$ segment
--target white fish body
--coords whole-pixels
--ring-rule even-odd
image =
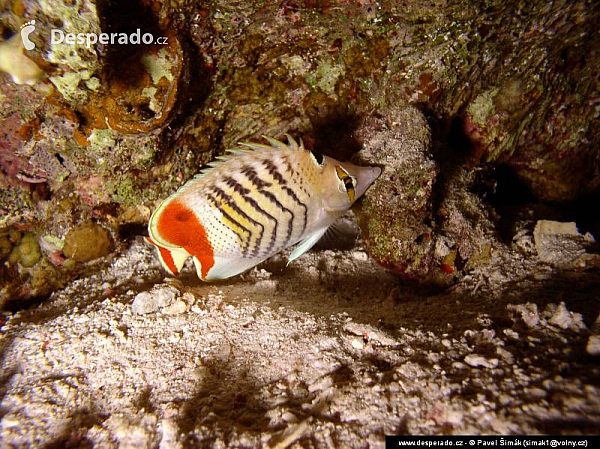
[[[298,244],[288,259],[289,263],[309,250],[320,238],[331,224],[347,211],[381,173],[379,167],[360,167],[309,151],[288,136],[288,145],[266,136],[270,145],[244,143],[245,149],[232,151],[234,155],[220,158],[208,169],[189,181],[160,205],[150,218],[148,241],[156,247],[162,264],[171,274],[178,274],[187,259],[192,256],[199,278],[205,281],[227,278],[242,273],[286,248]]]

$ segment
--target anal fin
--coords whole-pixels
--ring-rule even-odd
[[[171,275],[178,275],[190,255],[186,250],[180,247],[172,248],[167,248],[158,244],[148,237],[145,237],[146,241],[156,247],[161,264]]]
[[[205,281],[211,281],[230,278],[231,277],[242,273],[250,269],[265,260],[265,258],[258,258],[250,259],[238,258],[236,259],[224,258],[216,256],[214,259],[214,266],[209,271],[206,277],[202,276],[201,264],[195,256],[193,259],[199,278]]]

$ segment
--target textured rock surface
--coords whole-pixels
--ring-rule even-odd
[[[585,262],[588,256],[585,250],[595,243],[594,239],[589,233],[585,235],[580,234],[574,222],[565,223],[547,220],[541,220],[536,223],[533,236],[538,256],[543,262],[566,268],[579,265],[585,267]]]
[[[383,168],[383,173],[370,189],[368,194],[357,209],[358,224],[363,230],[367,246],[372,257],[384,266],[409,278],[425,280],[431,277],[429,273],[433,264],[435,244],[431,220],[432,210],[432,192],[438,168],[431,155],[431,136],[425,117],[414,106],[399,106],[394,109],[389,109],[386,116],[368,116],[353,134],[362,145],[361,159],[370,164],[377,164]]]

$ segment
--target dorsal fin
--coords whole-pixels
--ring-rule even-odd
[[[269,142],[270,145],[251,142],[241,142],[238,144],[246,148],[236,147],[238,148],[227,149],[223,155],[218,156],[212,161],[207,164],[192,178],[183,186],[191,184],[201,178],[213,169],[218,167],[222,164],[234,158],[246,155],[254,151],[273,150],[287,150],[300,151],[305,149],[301,138],[299,143],[290,135],[286,133],[285,136],[287,137],[288,143],[287,144],[268,136],[264,135],[262,137]]]
[[[285,136],[287,137],[288,143],[287,144],[280,141],[271,137],[264,135],[262,137],[269,142],[269,145],[251,142],[240,142],[240,144],[252,150],[258,151],[278,149],[279,150],[304,150],[304,146],[301,138],[299,143],[290,135],[286,133]]]

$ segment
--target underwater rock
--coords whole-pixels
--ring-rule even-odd
[[[503,85],[481,92],[468,104],[464,117],[464,131],[473,146],[473,158],[488,162],[506,163],[529,188],[536,197],[546,201],[567,202],[597,191],[600,184],[600,174],[597,169],[600,162],[600,147],[593,143],[598,132],[598,125],[589,119],[592,105],[600,101],[600,92],[593,87],[593,83],[578,82],[575,87],[551,80],[545,80],[543,85],[529,86],[519,78],[507,80]],[[545,107],[540,108],[540,90],[547,98]]]
[[[9,2],[0,25],[2,36],[15,35],[25,20],[35,20],[34,48],[25,54],[43,70],[48,82],[27,86],[0,84],[0,217],[11,217],[7,227],[17,222],[30,223],[33,234],[61,236],[83,217],[94,219],[118,241],[109,244],[121,249],[120,227],[143,228],[157,199],[168,195],[221,152],[248,138],[289,132],[303,138],[307,146],[343,159],[357,151],[351,136],[361,117],[368,116],[354,135],[364,143],[363,157],[386,166],[386,172],[367,194],[358,213],[371,255],[384,265],[408,278],[446,283],[458,275],[486,264],[497,251],[493,211],[474,187],[474,173],[499,163],[511,168],[540,198],[563,201],[599,190],[598,126],[597,31],[599,7],[584,0],[536,1],[521,3],[494,1],[482,10],[480,2],[434,5],[417,2],[366,2],[320,2],[313,8],[300,4],[252,2],[143,2],[135,9],[129,3],[88,0],[32,0]],[[49,44],[53,28],[65,33],[131,33],[139,29],[168,39],[161,45],[91,45]],[[42,261],[27,269],[17,264],[9,270],[39,270],[46,261],[63,276],[79,276],[87,264],[77,263],[79,250],[67,247],[74,255],[64,260],[62,250],[43,248]],[[414,104],[427,114],[433,137],[423,116],[403,104]],[[0,254],[4,256],[6,240],[0,239]]]
[[[155,312],[161,309],[165,309],[166,313],[171,314],[178,314],[178,310],[181,306],[182,301],[175,301],[180,295],[180,291],[171,285],[161,284],[156,286],[150,291],[144,291],[136,295],[131,305],[132,312],[135,314],[146,314]]]
[[[108,125],[113,129],[122,133],[135,134],[155,131],[167,126],[177,111],[176,107],[180,92],[187,81],[186,58],[181,44],[177,36],[171,33],[167,38],[167,45],[157,46],[148,46],[141,51],[137,51],[119,63],[119,67],[113,67],[110,75],[106,82],[109,96],[102,96],[103,105],[99,108],[105,113]]]
[[[578,263],[585,264],[586,248],[595,242],[594,238],[588,233],[584,235],[578,232],[576,222],[560,222],[548,220],[539,220],[536,225],[534,231],[534,241],[538,256],[541,261],[557,266],[566,267],[574,266]]]
[[[0,229],[0,261],[3,261],[9,257],[13,251],[13,249],[18,242],[21,238],[21,233],[17,230],[13,228],[9,228],[5,229]]]
[[[366,193],[363,200],[358,202],[356,213],[369,253],[381,265],[408,278],[422,280],[427,276],[432,266],[435,246],[429,221],[431,214],[431,195],[438,168],[430,153],[431,135],[424,115],[414,107],[406,105],[387,110],[385,117],[372,115],[366,118],[353,135],[364,145],[360,155],[366,162],[382,166],[383,172]]]
[[[436,287],[448,286],[462,274],[489,263],[492,257],[495,227],[489,216],[489,209],[478,196],[470,191],[469,187],[473,182],[473,172],[457,164],[457,155],[451,155],[439,163],[432,158],[429,126],[423,114],[413,106],[401,105],[385,110],[384,116],[367,116],[353,135],[364,146],[358,155],[371,164],[382,164],[384,171],[367,192],[363,200],[358,202],[355,212],[369,252],[375,261],[406,279]]]
[[[108,255],[112,249],[112,240],[109,231],[99,225],[92,223],[85,223],[70,230],[66,235],[63,249],[63,253],[69,258],[79,262],[87,262]]]
[[[597,117],[597,105],[600,100],[600,86],[597,74],[600,58],[596,29],[600,11],[597,4],[592,8],[587,2],[562,0],[552,4],[536,1],[529,2],[525,10],[512,1],[497,5],[505,11],[497,16],[504,18],[492,25],[486,25],[486,45],[481,47],[490,56],[484,63],[471,65],[469,79],[481,85],[470,92],[463,110],[465,136],[472,142],[475,157],[483,162],[506,163],[540,200],[567,203],[586,195],[597,193],[600,186],[600,147],[598,143],[600,123],[592,117]],[[474,84],[458,83],[458,89],[447,91],[450,97],[462,88],[473,89]],[[469,45],[474,45],[483,36],[473,33]],[[475,20],[487,20],[482,15]]]
[[[28,230],[33,226],[19,224],[11,226],[0,230],[0,309],[7,307],[16,308],[29,304],[31,300],[47,297],[54,290],[63,286],[68,278],[48,262],[42,249],[37,233]]]

